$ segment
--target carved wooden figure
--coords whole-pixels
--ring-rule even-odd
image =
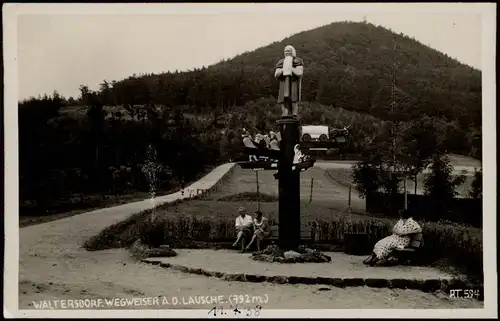
[[[285,47],[284,53],[284,57],[277,63],[274,76],[279,82],[278,104],[282,107],[282,117],[292,116],[297,117],[299,108],[298,104],[301,100],[301,83],[303,72],[303,60],[297,57],[294,47],[289,45]]]

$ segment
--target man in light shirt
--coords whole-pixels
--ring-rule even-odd
[[[253,219],[251,215],[247,215],[245,208],[241,207],[238,210],[239,215],[236,219],[235,225],[237,233],[237,240],[233,243],[233,247],[234,247],[241,243],[241,248],[243,252],[245,248],[245,240],[251,236],[253,232]]]

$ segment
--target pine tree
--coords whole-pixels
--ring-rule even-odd
[[[478,169],[480,170],[475,169],[474,179],[471,184],[471,189],[468,196],[474,199],[481,199],[482,197],[482,168]]]
[[[458,194],[455,187],[459,186],[465,182],[466,176],[462,173],[454,177],[453,173],[454,169],[448,157],[440,151],[436,151],[433,155],[430,168],[430,173],[427,174],[424,181],[425,195],[430,197],[432,206],[433,214],[441,217],[445,217],[451,202]]]

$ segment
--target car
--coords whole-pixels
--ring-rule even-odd
[[[311,142],[315,141],[326,142],[329,140],[329,127],[324,125],[303,125],[305,126],[301,126],[301,140],[304,142]]]
[[[341,129],[335,128],[330,127],[326,125],[305,125],[301,127],[301,142],[320,142],[324,143],[329,142],[345,143],[350,133],[349,132],[351,126],[348,126]]]

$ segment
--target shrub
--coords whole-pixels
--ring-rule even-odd
[[[448,157],[440,152],[436,152],[433,156],[430,168],[430,173],[426,174],[424,182],[425,188],[425,195],[431,196],[431,203],[433,208],[433,212],[437,214],[447,213],[450,209],[450,204],[457,195],[456,187],[464,183],[466,177],[463,173],[453,178],[453,171],[454,169]]]
[[[474,178],[474,179],[471,184],[471,189],[469,193],[469,196],[473,199],[481,199],[482,197],[482,167],[478,170],[475,169]]]
[[[468,228],[455,225],[446,225],[430,222],[420,222],[424,233],[423,264],[430,264],[444,258],[448,264],[452,264],[467,274],[478,276],[482,275],[482,239],[480,234],[472,232]],[[225,218],[215,220],[206,218],[201,219],[180,217],[164,219],[165,227],[171,235],[175,235],[176,244],[185,248],[188,243],[193,241],[208,242],[224,242],[233,241],[236,236],[233,220]],[[376,242],[390,234],[395,221],[383,221],[375,219],[347,219],[343,217],[337,217],[330,221],[324,220],[317,220],[319,244],[343,244],[344,233],[363,232],[368,234],[369,247],[373,247]],[[170,241],[164,237],[162,244]],[[159,231],[153,227],[150,231]],[[159,232],[158,235],[163,235]]]
[[[139,238],[141,243],[152,248],[157,248],[164,244],[165,240],[167,239],[165,234],[166,226],[164,219],[157,216],[153,218],[149,217],[142,222],[139,226]]]
[[[279,198],[275,196],[261,193],[251,192],[243,192],[245,193],[241,193],[222,197],[218,199],[218,201],[235,202],[246,201],[250,201],[254,202],[258,200],[261,202],[275,202],[279,200]]]
[[[127,219],[109,226],[98,234],[85,241],[82,247],[89,251],[102,250],[113,248],[127,247],[133,244],[140,236],[139,228],[143,221],[150,215],[151,211],[147,210],[133,215]]]
[[[356,189],[359,193],[360,197],[365,197],[370,193],[376,191],[382,184],[377,169],[366,161],[362,161],[357,163],[353,166],[352,177],[353,182]]]

